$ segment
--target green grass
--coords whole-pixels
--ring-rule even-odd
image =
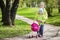
[[[13,27],[5,26],[0,25],[0,38],[11,37],[20,36],[28,33],[32,30],[30,30],[30,26],[26,23],[20,20],[16,20],[15,24],[17,24]],[[1,24],[1,23],[0,22],[0,24]]]
[[[31,33],[30,25],[25,22],[24,22],[20,20],[15,20],[15,26],[13,27],[7,26],[3,26],[1,22],[0,23],[0,38],[13,37],[17,36],[21,36],[29,33],[30,31]],[[0,17],[0,22],[1,20],[1,15]]]
[[[58,9],[53,9],[53,12],[51,13],[53,17],[49,17],[49,20],[48,18],[47,23],[52,24],[56,26],[60,26],[60,13],[58,13]]]
[[[26,8],[20,9],[18,8],[17,14],[24,16],[31,19],[34,19],[35,15],[38,10],[38,8]],[[58,26],[60,26],[60,13],[58,13],[58,9],[56,8],[54,8],[52,13],[50,14],[54,17],[49,17],[47,21],[48,24],[52,24]]]
[[[0,38],[11,37],[19,36],[29,33],[31,31],[30,26],[30,25],[25,22],[24,22],[20,20],[15,20],[15,27],[3,26],[1,22],[0,23]],[[17,14],[24,16],[28,18],[33,19],[35,17],[35,13],[38,11],[38,8],[24,8],[22,9],[18,8]],[[54,9],[53,13],[50,13],[54,16],[53,17],[49,17],[49,19],[47,21],[48,24],[52,24],[55,25],[60,26],[60,13],[56,13],[59,11],[56,9]],[[0,22],[1,20],[1,12],[0,14]]]
[[[28,18],[33,19],[34,18],[36,13],[38,10],[38,8],[24,8],[22,9],[18,8],[17,14],[24,16]]]
[[[52,24],[58,26],[60,26],[60,19],[57,17],[60,17],[60,16],[56,17],[51,17],[53,18],[50,17],[47,21],[47,23]]]

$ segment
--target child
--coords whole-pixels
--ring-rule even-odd
[[[42,2],[41,1],[38,13],[36,15],[36,19],[38,22],[40,26],[40,28],[38,32],[36,33],[38,33],[38,37],[42,37],[43,36],[43,32],[44,24],[46,20],[48,17],[47,13],[45,9],[45,4],[46,3]]]

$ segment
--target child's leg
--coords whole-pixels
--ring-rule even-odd
[[[40,25],[40,31],[39,31],[41,36],[43,36],[43,32],[44,28],[43,30],[44,26],[45,25]]]
[[[43,35],[43,31],[44,25],[40,25],[40,30],[39,28],[38,35],[44,36]]]

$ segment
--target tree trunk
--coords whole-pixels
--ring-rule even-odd
[[[18,9],[19,0],[14,0],[14,3],[11,5],[13,5],[11,9],[11,13],[10,18],[11,16],[12,25],[14,25],[14,20],[16,15],[17,7]]]
[[[5,8],[6,12],[5,10],[5,15],[3,24],[6,25],[11,25],[10,13],[10,0],[6,0],[6,10]]]
[[[48,7],[46,8],[48,15],[48,17],[53,16],[51,15],[51,11],[52,11],[50,7]]]
[[[2,18],[1,22],[5,21],[4,20],[5,14],[5,5],[3,1],[4,0],[0,0],[0,6],[2,14]]]
[[[60,0],[58,0],[58,10],[60,13]]]
[[[58,10],[60,14],[60,6],[58,9]]]
[[[14,0],[13,5],[12,3],[12,8],[10,4],[11,4],[10,1],[12,0],[6,0],[6,7],[3,0],[0,0],[0,5],[2,13],[2,17],[3,25],[10,25],[8,26],[14,25],[14,20],[16,15],[17,7],[18,9],[19,0]]]
[[[52,10],[50,6],[48,6],[48,0],[45,0],[46,6],[46,8],[48,15],[49,18],[51,15]]]

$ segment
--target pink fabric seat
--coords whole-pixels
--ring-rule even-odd
[[[31,30],[35,32],[37,32],[39,29],[39,25],[37,23],[33,23],[31,26]]]

